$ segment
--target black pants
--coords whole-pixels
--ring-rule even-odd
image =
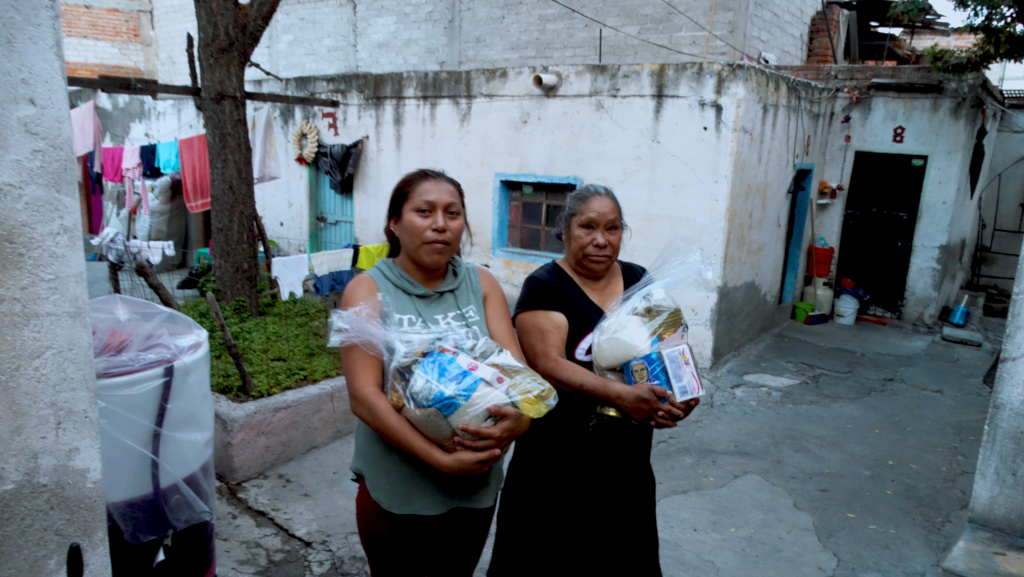
[[[432,577],[436,576],[471,577],[478,563],[489,533],[495,507],[481,508],[460,507],[439,515],[405,515],[389,512],[372,499],[363,479],[360,479],[356,502],[357,525],[361,542],[367,556],[372,577]]]

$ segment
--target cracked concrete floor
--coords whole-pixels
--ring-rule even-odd
[[[937,566],[963,529],[990,392],[980,381],[995,355],[996,345],[973,348],[942,342],[935,334],[865,325],[808,327],[791,322],[708,372],[708,393],[693,416],[675,430],[656,432],[652,460],[657,478],[662,568],[666,576],[743,577],[751,576],[936,577],[946,574]],[[239,487],[221,486],[217,531],[219,574],[267,577],[368,575],[356,532],[354,513],[355,485],[348,480],[353,439],[348,437],[309,453]],[[476,574],[483,575],[490,557],[489,543]],[[998,323],[989,334],[1000,334]]]

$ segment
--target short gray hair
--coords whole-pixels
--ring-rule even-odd
[[[624,232],[628,230],[620,203],[612,190],[606,186],[595,184],[586,184],[569,193],[566,200],[565,210],[559,218],[561,231],[558,236],[563,242],[571,227],[571,222],[581,211],[583,207],[592,197],[605,197],[610,199],[618,211]]]

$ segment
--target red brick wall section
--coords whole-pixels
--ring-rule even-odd
[[[66,65],[66,72],[68,77],[76,77],[95,78],[99,76],[140,77],[146,76],[141,69],[135,67],[68,62]]]
[[[828,6],[829,21],[827,26],[822,12],[818,11],[811,20],[809,49],[807,63],[811,65],[827,65],[835,63],[828,31],[830,25],[833,37],[838,44],[841,8],[837,5]],[[841,52],[843,48],[836,45],[836,50]]]
[[[129,12],[113,9],[102,9],[76,5],[61,4],[61,15],[63,30],[66,37],[72,37],[112,42],[127,43],[142,43],[140,18],[138,12]]]

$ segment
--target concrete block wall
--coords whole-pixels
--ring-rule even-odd
[[[160,82],[170,84],[189,84],[189,76],[186,52],[186,33],[192,33],[196,38],[197,29],[194,5],[192,0],[156,0],[153,6],[152,15],[158,54],[158,72]]]
[[[351,0],[283,0],[252,59],[281,77],[317,76],[349,72],[385,72],[431,70],[450,70],[568,64],[674,63],[701,60],[707,42],[707,60],[734,61],[742,58],[741,51],[756,58],[762,50],[777,55],[781,64],[802,64],[806,58],[808,29],[817,4],[814,0],[685,0],[670,0],[671,6],[659,0],[569,0],[566,4],[604,24],[599,24],[548,0],[379,0],[368,3]],[[159,51],[160,81],[168,83],[185,83],[188,79],[184,48],[185,31],[196,33],[193,0],[158,0],[152,10]],[[673,49],[667,50],[621,34],[607,26]],[[251,68],[246,77],[254,81],[267,76]],[[720,39],[706,33],[715,6],[712,29]]]
[[[600,62],[606,64],[649,63],[670,63],[700,60],[708,34],[702,27],[710,22],[712,2],[708,0],[673,0],[672,4],[678,11],[660,1],[642,1],[602,0],[568,4],[596,20],[648,41],[666,46],[688,54],[681,54],[642,42],[585,18],[547,0],[492,0],[488,2],[464,2],[461,11],[461,65],[462,69],[567,64],[596,64]],[[735,45],[740,46],[733,34],[737,2],[718,1],[712,30]],[[707,57],[712,60],[737,60],[740,55],[712,36]],[[603,27],[601,45],[599,50],[599,31]]]
[[[76,3],[64,3],[60,6],[66,66],[68,75],[93,77],[103,75],[156,77],[156,69],[147,65],[147,51],[152,49],[151,19],[148,2],[131,2],[138,5],[122,9],[118,7],[105,7],[103,1],[94,6]]]
[[[808,37],[812,17],[821,10],[821,2],[817,0],[751,0],[750,13],[746,39],[747,53],[757,59],[762,51],[774,54],[778,57],[778,64],[785,65],[801,64],[805,61],[808,53]]]

